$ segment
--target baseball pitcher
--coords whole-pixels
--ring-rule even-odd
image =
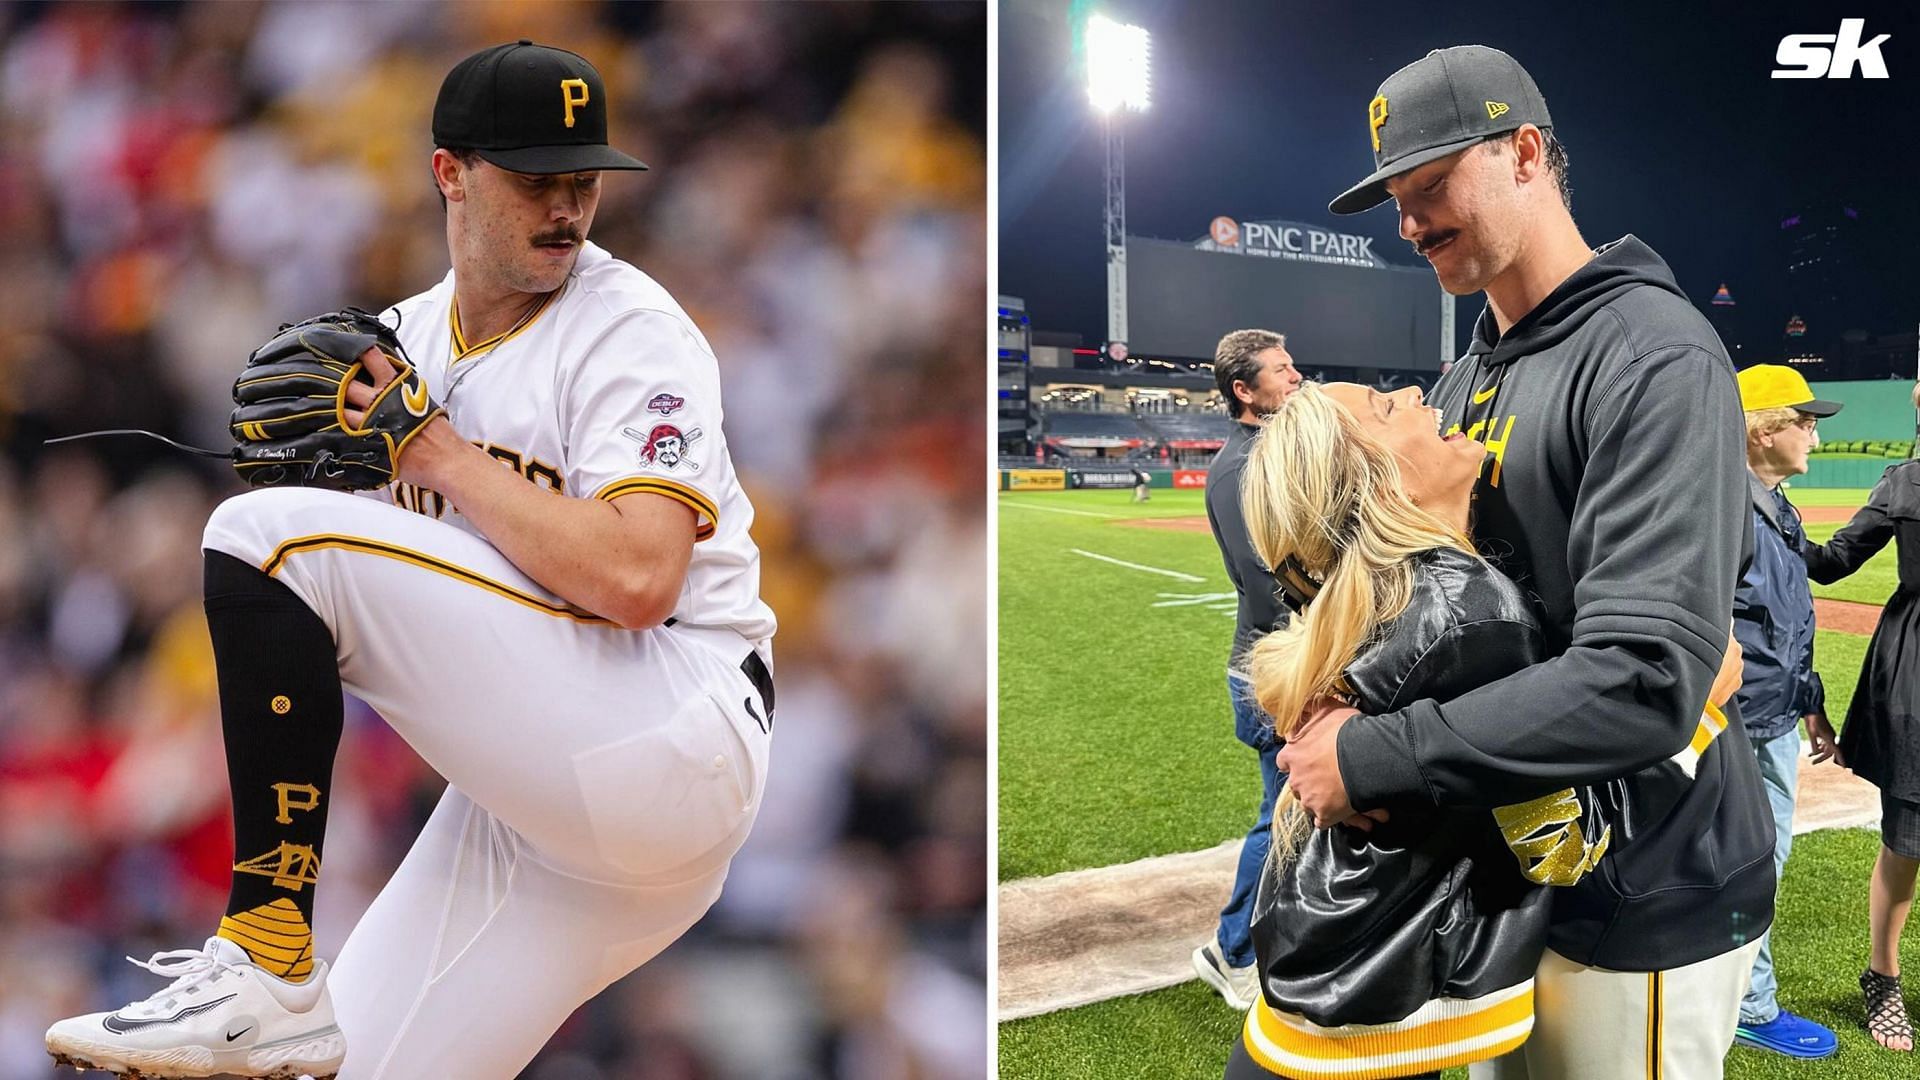
[[[522,40],[471,55],[448,74],[434,106],[432,172],[445,202],[451,274],[379,316],[347,310],[288,327],[254,353],[235,387],[235,466],[256,489],[221,504],[205,529],[205,579],[235,817],[236,853],[227,913],[203,947],[158,954],[142,966],[172,981],[142,1002],[54,1024],[46,1043],[58,1062],[149,1077],[512,1078],[579,1005],[671,944],[708,910],[754,820],[767,774],[774,702],[770,666],[774,616],[758,597],[759,555],[748,534],[753,514],[728,459],[715,358],[699,330],[661,285],[588,241],[604,171],[646,168],[608,145],[607,97],[598,72],[579,55]],[[372,705],[450,784],[422,835],[331,965],[313,952],[313,901],[325,877],[325,832],[345,688]]]

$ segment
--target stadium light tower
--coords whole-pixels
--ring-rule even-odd
[[[1119,23],[1095,13],[1087,22],[1085,38],[1089,96],[1093,105],[1104,117],[1106,137],[1105,210],[1106,259],[1108,283],[1108,341],[1124,341],[1127,337],[1127,296],[1124,155],[1121,115],[1128,111],[1144,112],[1150,104],[1149,36],[1145,28]]]

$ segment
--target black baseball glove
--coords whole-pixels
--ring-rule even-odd
[[[426,385],[404,352],[393,329],[368,312],[349,307],[282,327],[276,336],[253,352],[235,386],[230,428],[237,444],[232,456],[237,472],[251,487],[306,486],[348,491],[384,486],[395,478],[398,461],[412,435],[443,410],[431,400]],[[373,380],[358,358],[369,347],[378,345],[398,373],[367,409],[363,427],[354,428],[346,417],[346,388],[354,379],[371,387]]]

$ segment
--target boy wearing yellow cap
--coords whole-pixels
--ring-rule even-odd
[[[1806,542],[1799,515],[1785,495],[1783,480],[1808,472],[1808,454],[1818,443],[1816,422],[1841,410],[1838,403],[1819,400],[1799,372],[1782,365],[1757,365],[1737,373],[1745,419],[1755,545],[1752,561],[1740,580],[1734,599],[1735,635],[1744,651],[1743,682],[1738,694],[1738,709],[1758,762],[1775,825],[1774,863],[1777,880],[1790,852],[1802,723],[1812,741],[1812,761],[1818,763],[1834,755],[1835,735],[1825,716],[1823,685],[1813,669],[1814,610],[1801,552]],[[1746,1045],[1798,1058],[1825,1057],[1838,1049],[1833,1031],[1779,1007],[1769,931],[1764,935],[1741,1006],[1737,1040]]]

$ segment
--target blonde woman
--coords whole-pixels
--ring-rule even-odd
[[[1283,794],[1252,918],[1261,996],[1250,1011],[1226,1072],[1229,1080],[1274,1076],[1352,1080],[1437,1075],[1438,1070],[1495,1057],[1523,1043],[1532,1028],[1532,980],[1545,945],[1551,895],[1539,885],[1572,885],[1633,829],[1669,809],[1691,777],[1691,762],[1677,759],[1599,787],[1545,791],[1528,803],[1496,809],[1430,807],[1417,816],[1375,811],[1352,826],[1314,831],[1303,811]],[[1252,544],[1304,614],[1255,645],[1249,662],[1256,695],[1269,716],[1297,719],[1314,700],[1332,695],[1377,712],[1422,699],[1448,700],[1542,659],[1545,643],[1519,588],[1479,558],[1468,537],[1470,500],[1487,448],[1460,434],[1444,437],[1416,387],[1386,395],[1359,385],[1307,383],[1268,420],[1246,463],[1242,502]],[[1735,654],[1714,689],[1721,703],[1738,680]],[[1709,704],[1703,720],[1711,736],[1726,720]]]

